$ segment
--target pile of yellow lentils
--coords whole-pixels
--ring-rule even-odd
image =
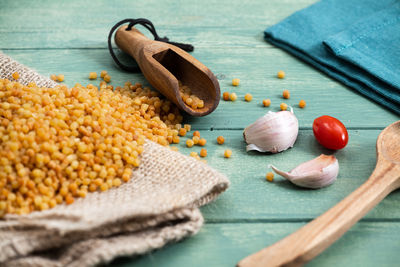
[[[16,72],[11,76],[15,81],[0,78],[0,218],[8,213],[26,214],[36,210],[45,210],[62,203],[71,204],[76,197],[85,197],[88,192],[105,191],[130,180],[133,168],[138,167],[146,138],[165,146],[172,143],[177,144],[191,129],[190,124],[181,125],[183,117],[172,103],[160,97],[159,93],[141,85],[128,82],[122,87],[114,87],[109,84],[111,77],[105,70],[99,75],[103,80],[98,87],[90,84],[85,87],[79,84],[69,88],[64,85],[59,85],[53,88],[39,87],[32,83],[24,85],[16,81],[21,77]],[[180,82],[179,87],[182,98],[187,105],[194,109],[204,107],[204,101],[192,93],[190,88]],[[207,140],[200,137],[199,131],[193,131],[193,137],[186,140],[186,146],[190,148],[196,145],[205,146]],[[191,151],[190,156],[199,159],[207,156],[207,149],[201,148],[200,154]],[[237,94],[224,92],[222,98],[227,101],[236,101]],[[51,79],[60,82],[64,81],[64,74],[52,75]],[[217,143],[222,146],[225,141],[224,136],[217,136]],[[224,158],[230,158],[232,153],[231,149],[225,149]],[[290,91],[284,90],[282,94],[284,99],[290,99]],[[264,99],[262,103],[266,108],[271,105],[271,99]],[[88,75],[91,80],[97,79],[97,73],[92,72]],[[240,83],[240,79],[232,79],[232,85],[237,87]],[[252,95],[248,93],[243,98],[249,103],[252,99]],[[277,77],[281,79],[285,78],[285,72],[279,71]],[[267,181],[273,181],[273,173],[266,174]],[[305,107],[305,101],[301,100],[299,104],[300,109]],[[281,103],[281,110],[287,110],[287,104]]]
[[[160,98],[158,93],[137,84],[126,83],[122,88],[103,84],[99,88],[93,85],[84,86],[77,84],[71,88],[61,85],[51,88],[37,87],[33,82],[26,86],[16,81],[0,78],[0,217],[7,213],[26,214],[36,210],[46,210],[64,202],[68,204],[73,203],[75,197],[85,197],[88,192],[105,191],[130,180],[132,169],[140,164],[139,156],[142,152],[145,137],[162,145],[169,145],[178,135],[177,125],[181,124],[182,118],[177,108],[168,101]],[[18,79],[19,75],[15,74],[13,79]]]

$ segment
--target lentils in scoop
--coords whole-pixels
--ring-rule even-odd
[[[197,95],[193,94],[191,90],[188,86],[181,84],[183,83],[179,81],[179,87],[180,95],[185,104],[193,109],[200,109],[204,107],[204,100],[200,99]]]
[[[140,164],[139,156],[143,151],[143,146],[146,138],[166,146],[177,137],[177,131],[172,129],[183,120],[177,108],[168,101],[159,98],[159,94],[137,84],[126,83],[124,87],[116,87],[114,92],[104,87],[100,90],[91,84],[85,87],[78,84],[72,88],[68,88],[64,85],[59,85],[54,88],[40,88],[31,83],[27,86],[4,79],[0,80],[0,217],[8,213],[26,214],[36,210],[45,210],[62,203],[72,204],[77,197],[85,197],[88,192],[104,191],[130,180],[133,169]],[[171,122],[168,118],[171,112],[175,116]]]

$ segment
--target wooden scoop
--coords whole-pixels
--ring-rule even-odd
[[[203,116],[212,112],[218,105],[220,98],[220,90],[218,81],[212,72],[200,62],[183,50],[173,45],[163,42],[150,40],[134,27],[128,31],[126,30],[127,26],[120,26],[115,35],[115,42],[121,50],[132,56],[137,62],[142,72],[151,85],[162,93],[166,97],[180,108],[189,114],[195,116]],[[204,107],[200,109],[194,109],[184,103],[180,95],[179,89],[178,80],[191,89],[193,94],[197,95],[200,99],[204,100]]]
[[[400,187],[400,121],[397,121],[386,128],[382,131],[377,140],[377,162],[376,167],[369,179],[361,186],[335,206],[294,233],[276,243],[253,254],[240,261],[238,267],[257,266],[301,266],[309,261],[318,255],[333,243],[340,237],[354,224],[391,192]]]

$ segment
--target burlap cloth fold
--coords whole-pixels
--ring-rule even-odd
[[[149,141],[145,145],[140,167],[133,172],[133,177],[129,182],[105,192],[90,193],[86,198],[77,200],[71,205],[59,205],[52,209],[23,216],[8,215],[0,221],[0,266],[89,266],[110,261],[117,256],[142,254],[198,232],[203,223],[203,218],[198,207],[210,202],[228,187],[229,182],[226,177],[205,164]],[[39,86],[55,86],[54,82],[41,76],[34,71],[16,62],[0,52],[0,78],[10,78],[13,72],[17,71],[21,74],[20,82],[25,83],[33,81]]]

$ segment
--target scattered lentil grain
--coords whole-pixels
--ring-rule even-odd
[[[300,108],[304,108],[306,106],[306,102],[304,100],[300,100],[299,105]]]
[[[63,74],[59,74],[58,76],[57,74],[57,81],[59,82],[63,82],[65,77],[64,76]]]
[[[12,75],[12,77],[14,80],[18,80],[20,77],[19,73],[18,72],[14,72]]]
[[[172,143],[177,144],[180,142],[180,139],[178,135],[174,135],[172,139]]]
[[[290,94],[289,90],[285,90],[287,89],[283,90],[283,91],[282,95],[284,99],[289,99],[290,98]]]
[[[188,139],[186,142],[186,146],[189,148],[193,147],[194,143],[194,142],[192,139]]]
[[[278,70],[277,76],[280,80],[281,79],[285,78],[285,72],[281,70],[279,72]]]
[[[232,81],[232,85],[234,86],[238,86],[240,83],[240,79],[236,78],[235,77]]]
[[[207,155],[207,150],[203,148],[200,150],[200,156],[202,157],[206,157]]]
[[[207,139],[202,138],[198,141],[198,145],[203,146],[205,145],[207,141],[205,140]]]
[[[103,77],[103,80],[107,83],[109,83],[111,80],[111,76],[107,74]]]
[[[103,70],[102,72],[101,70],[100,77],[102,78],[106,77],[104,76],[107,75],[107,71]]]
[[[199,143],[200,137],[198,136],[193,136],[192,139],[195,145],[197,145]]]
[[[270,172],[269,171],[266,175],[266,180],[270,182],[272,182],[274,178],[274,173]]]
[[[246,93],[244,97],[245,101],[250,102],[252,99],[253,98],[251,94],[249,93],[247,93],[247,95]]]
[[[187,132],[188,131],[184,128],[180,128],[179,131],[179,135],[181,136],[185,136]]]
[[[271,100],[269,99],[264,99],[263,102],[262,101],[264,107],[269,107],[271,103]]]
[[[97,79],[97,73],[95,72],[90,72],[89,75],[89,79],[92,80]]]
[[[229,101],[230,99],[230,93],[228,92],[224,92],[223,95],[223,100],[225,101]]]
[[[217,143],[221,145],[224,144],[225,140],[223,136],[218,136],[217,139]]]
[[[231,93],[229,97],[231,101],[236,101],[237,97],[236,93]]]

